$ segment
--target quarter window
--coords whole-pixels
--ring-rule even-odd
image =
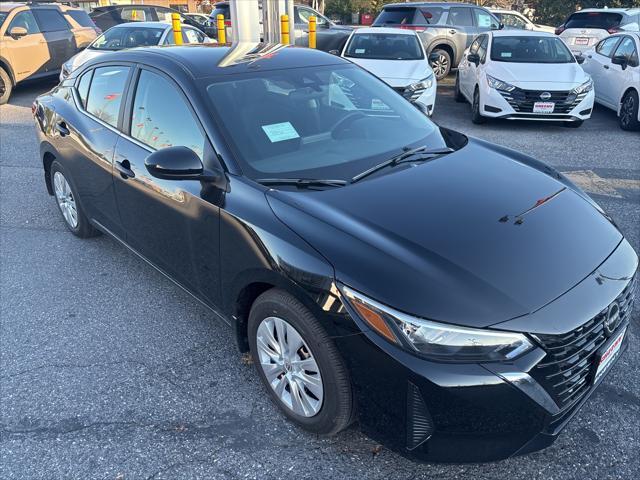
[[[609,37],[599,43],[596,48],[596,52],[606,57],[610,57],[613,50],[615,46],[619,40],[619,37]]]
[[[131,125],[131,136],[154,149],[160,149],[175,146],[185,146],[197,153],[199,157],[203,157],[205,138],[189,108],[184,98],[172,84],[161,76],[143,69],[140,75],[134,101]]]
[[[142,22],[147,21],[152,21],[152,19],[148,8],[123,8],[121,12],[121,18],[125,20],[132,21],[138,21]]]
[[[454,7],[450,8],[447,23],[454,26],[473,26],[473,22],[472,18],[471,9],[467,8]]]
[[[86,105],[86,110],[103,121],[113,126],[117,126],[120,107],[126,83],[129,73],[129,67],[117,66],[95,68],[88,95]]]
[[[28,34],[36,34],[40,32],[38,25],[31,11],[23,11],[16,14],[11,23],[7,31],[10,32],[12,28],[17,27],[22,27],[26,29]]]
[[[41,31],[44,32],[51,32],[69,30],[70,28],[67,22],[59,11],[52,9],[34,9],[33,11]]]
[[[500,16],[503,24],[509,27],[519,29],[525,29],[527,23],[523,19],[516,15],[510,14],[501,14]]]
[[[83,74],[78,83],[77,89],[83,108],[86,108],[87,98],[91,81],[91,77],[93,72],[92,70]]]
[[[488,36],[483,34],[480,38],[480,44],[477,52],[479,56],[482,63],[484,63],[486,58],[487,49],[488,41]]]

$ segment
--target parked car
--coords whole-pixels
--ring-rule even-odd
[[[625,31],[640,31],[640,8],[619,9],[615,8],[606,8],[604,9],[584,9],[570,15],[564,23],[557,28],[555,33],[560,36],[574,53],[581,53],[592,48],[602,39],[614,33]]]
[[[594,49],[585,52],[584,57],[583,69],[592,77],[595,87],[595,101],[617,112],[621,129],[626,130],[640,130],[640,114],[639,103],[640,93],[640,63],[639,59],[640,45],[640,33],[630,32],[611,35],[598,43]]]
[[[422,111],[429,116],[433,113],[436,96],[436,80],[423,46],[417,34],[411,30],[403,30],[378,27],[374,28],[359,28],[354,30],[341,52],[341,56],[364,68],[384,81],[404,97],[413,103]],[[385,107],[380,105],[381,111]]]
[[[210,26],[210,20],[209,15],[202,13],[184,13],[185,16],[195,21],[201,26]]]
[[[504,26],[504,28],[511,29],[519,29],[533,31],[540,31],[552,33],[555,33],[555,27],[533,23],[527,16],[517,11],[504,9],[490,8],[488,9]]]
[[[145,48],[120,51],[85,63],[52,91],[37,98],[33,107],[46,187],[56,201],[68,230],[79,238],[106,232],[183,287],[233,328],[241,351],[248,352],[269,396],[291,422],[316,434],[333,435],[357,420],[365,433],[397,452],[419,460],[457,462],[494,460],[547,447],[602,381],[628,346],[638,257],[614,223],[591,198],[556,170],[526,155],[437,126],[384,83],[353,63],[317,50],[261,45],[243,57],[236,48],[208,46]]]
[[[313,15],[316,16],[317,25],[316,36],[316,44],[318,49],[326,51],[335,50],[341,50],[350,34],[353,29],[352,27],[342,26],[337,24],[315,10],[307,6],[295,4],[294,7],[294,16],[295,44],[303,47],[308,47],[308,18]],[[224,15],[225,20],[225,24],[230,34],[232,35],[229,1],[216,3],[209,19],[215,26],[218,13]]]
[[[85,47],[96,38],[98,30],[84,10],[59,4],[17,3],[0,3],[0,104],[4,104],[9,100],[13,87],[22,81],[57,75],[63,62]]]
[[[418,3],[401,3],[385,5],[383,9],[374,22],[373,26],[393,27],[413,30],[417,32],[424,45],[427,54],[436,53],[431,62],[431,66],[438,80],[447,76],[452,68],[457,67],[465,50],[479,33],[500,28],[500,24],[497,18],[484,8],[469,4],[461,3],[438,3],[420,2]]]
[[[114,5],[102,6],[94,8],[90,15],[94,22],[104,31],[116,25],[129,22],[141,22],[156,21],[171,24],[173,12],[179,14],[181,23],[201,29],[209,37],[215,38],[215,30],[210,26],[204,26],[198,21],[177,10],[170,8],[145,4],[136,4],[134,5]]]
[[[565,44],[553,34],[542,32],[528,32],[512,30],[505,30],[498,32],[488,32],[477,37],[465,55],[459,67],[455,87],[455,96],[458,101],[469,101],[472,106],[472,119],[474,123],[483,123],[488,118],[503,118],[513,120],[531,120],[564,121],[567,126],[578,127],[591,116],[594,100],[593,83],[589,75],[585,73]]]
[[[159,45],[169,45],[174,43],[173,26],[158,22],[130,22],[112,27],[96,39],[84,50],[75,55],[63,64],[60,74],[60,81],[64,80],[74,70],[86,62],[108,52],[137,47]],[[182,39],[184,44],[203,43],[211,43],[215,41],[207,37],[200,29],[187,25],[182,25]]]

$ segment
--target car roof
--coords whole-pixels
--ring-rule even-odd
[[[38,3],[16,2],[0,2],[0,12],[8,12],[14,9],[19,7],[40,8],[55,8],[64,11],[74,10],[78,10],[80,7],[70,7],[70,6],[57,3]]]
[[[497,8],[489,7],[487,8],[490,12],[495,13],[509,13],[523,15],[523,14],[517,11],[509,9],[501,8]]]
[[[523,37],[534,37],[532,36],[541,37],[556,37],[556,35],[549,32],[531,31],[527,30],[511,29],[505,29],[501,30],[495,30],[488,32],[495,37],[512,37],[516,36]]]
[[[416,35],[415,30],[402,29],[390,27],[364,27],[360,28],[354,29],[354,35],[359,34],[386,34],[409,35]]]
[[[115,25],[109,29],[120,28],[132,28],[132,27],[144,29],[149,28],[171,28],[171,24],[156,21],[154,22],[151,21],[147,22],[128,22]]]
[[[208,44],[194,44],[178,46],[174,45],[143,47],[113,52],[99,58],[104,61],[115,62],[119,61],[144,62],[166,71],[173,66],[188,72],[190,76],[197,79],[216,76],[254,72],[332,65],[353,65],[349,61],[319,50],[274,44],[240,44],[236,47],[230,47],[212,43]],[[246,45],[250,46],[243,50],[250,53],[246,55],[240,55],[226,66],[218,65],[222,60],[231,58],[234,48],[242,48]]]

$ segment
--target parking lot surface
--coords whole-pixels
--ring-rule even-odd
[[[332,439],[318,438],[292,427],[270,402],[256,374],[235,347],[232,332],[175,285],[105,235],[91,240],[78,240],[67,231],[53,199],[46,192],[30,108],[35,96],[53,86],[47,82],[18,87],[8,105],[0,107],[0,476],[4,479],[161,479],[217,478],[454,479],[631,479],[640,477],[640,311],[634,313],[628,351],[552,447],[531,455],[490,464],[474,465],[420,465],[379,447],[354,427]],[[455,103],[450,85],[439,89],[434,120],[443,126],[520,150],[555,166],[588,190],[617,223],[638,252],[640,248],[640,134],[620,131],[613,112],[600,108],[579,130],[546,123],[496,121],[479,127],[470,123],[470,105]]]

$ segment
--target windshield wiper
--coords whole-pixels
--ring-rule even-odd
[[[296,178],[265,178],[263,179],[256,179],[257,182],[267,186],[272,185],[291,185],[300,188],[304,188],[312,186],[322,186],[337,187],[346,185],[348,182],[344,180],[334,179],[318,179]]]
[[[423,160],[427,160],[456,151],[454,149],[447,147],[438,149],[428,150],[425,145],[411,149],[407,149],[401,153],[370,168],[353,177],[351,181],[352,184],[373,173],[389,166],[394,166],[408,161]],[[414,155],[419,155],[420,159],[411,159]]]

